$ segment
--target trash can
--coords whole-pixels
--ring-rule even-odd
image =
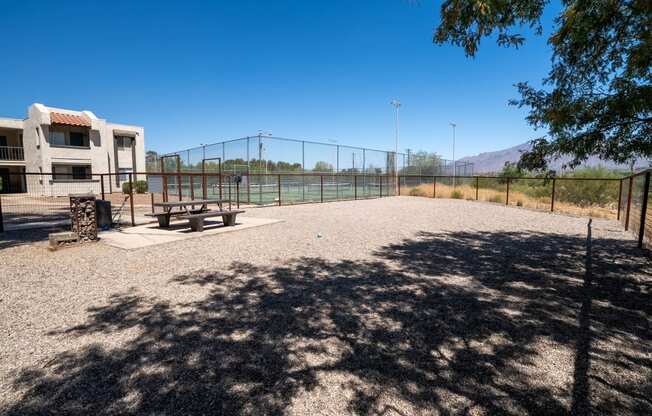
[[[112,223],[111,202],[103,200],[95,200],[96,210],[96,216],[98,230],[99,229],[103,231],[110,229]]]

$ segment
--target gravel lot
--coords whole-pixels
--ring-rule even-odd
[[[614,221],[594,220],[587,240],[587,219],[467,201],[404,197],[374,200],[251,209],[244,215],[285,219],[279,224],[126,252],[98,243],[51,253],[35,234],[5,235],[0,248],[0,414],[281,414],[304,415],[378,414],[385,415],[476,414],[652,414],[651,261],[634,249],[634,242]]]

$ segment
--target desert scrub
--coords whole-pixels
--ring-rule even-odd
[[[488,200],[489,202],[500,203],[504,203],[504,200],[502,196],[500,195],[491,195]]]
[[[453,190],[450,195],[451,198],[454,199],[463,199],[463,193],[458,190]]]
[[[426,192],[426,191],[419,187],[415,187],[415,188],[410,189],[409,194],[410,196],[414,196],[425,197],[429,195]]]

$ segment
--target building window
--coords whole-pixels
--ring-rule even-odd
[[[124,136],[115,136],[115,140],[117,148],[120,149],[128,149],[132,147],[132,143],[133,139],[132,137]]]
[[[88,134],[86,132],[76,131],[71,131],[67,129],[60,129],[51,128],[49,135],[49,141],[52,146],[88,147],[90,146]]]
[[[65,134],[63,131],[50,131],[49,135],[50,143],[51,145],[58,146],[64,146],[66,145]]]
[[[89,180],[92,178],[91,169],[91,165],[67,165],[53,164],[52,166],[53,180]]]
[[[0,136],[0,147],[7,147],[8,145],[7,137],[5,136]]]
[[[132,168],[119,168],[119,181],[122,182],[126,182],[128,179],[128,174],[132,172],[133,171]]]

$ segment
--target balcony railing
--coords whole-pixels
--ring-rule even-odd
[[[22,147],[4,146],[0,146],[0,160],[15,161],[20,161],[24,160],[24,150]]]

